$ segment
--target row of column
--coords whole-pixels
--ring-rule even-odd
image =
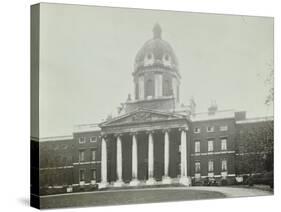
[[[190,185],[190,180],[187,176],[187,156],[186,152],[187,148],[186,141],[186,133],[185,129],[181,129],[181,172],[180,183],[186,185]],[[154,149],[153,132],[149,130],[148,135],[148,179],[146,182],[147,185],[152,185],[155,183],[154,174]],[[133,186],[137,186],[139,184],[138,177],[138,161],[137,142],[136,133],[132,133],[132,181],[129,183]],[[169,172],[169,148],[170,144],[169,135],[169,130],[164,130],[164,174],[162,182],[165,184],[171,183],[171,180],[168,174]],[[102,141],[101,166],[101,183],[100,187],[104,187],[108,184],[107,179],[107,146],[105,138],[103,136]],[[117,181],[113,184],[118,187],[122,186],[123,182],[122,177],[122,150],[121,135],[117,135],[117,162],[116,160],[117,168]]]

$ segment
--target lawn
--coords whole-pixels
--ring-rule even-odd
[[[144,190],[146,189],[138,190],[127,190],[108,192],[96,192],[86,193],[72,194],[52,196],[46,196],[41,199],[41,208],[50,208],[73,207],[94,206],[109,205],[132,204],[144,203],[148,203],[170,201],[174,201],[193,200],[206,199],[223,198],[227,196],[219,192],[213,191],[203,191],[188,189],[172,189],[162,189]]]

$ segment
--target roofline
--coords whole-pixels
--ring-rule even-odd
[[[263,117],[258,117],[246,119],[244,120],[236,121],[236,124],[241,124],[254,123],[261,122],[274,121],[274,116],[265,116]]]
[[[83,124],[75,125],[74,128],[73,133],[88,132],[96,131],[100,131],[101,130],[99,124],[100,123],[93,123],[91,124]],[[94,128],[99,128],[97,129]]]
[[[40,138],[32,137],[31,135],[31,140],[37,141],[40,142],[56,141],[71,140],[73,139],[73,136],[71,135],[65,135],[61,136],[56,136],[44,137]]]

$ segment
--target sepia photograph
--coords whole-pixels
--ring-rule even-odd
[[[30,144],[31,206],[44,209],[54,208],[117,205],[162,202],[262,196],[274,195],[274,17],[250,16],[238,14],[218,14],[110,7],[47,3],[31,5],[31,133]]]

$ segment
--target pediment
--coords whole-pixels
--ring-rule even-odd
[[[159,111],[137,110],[139,111],[132,112],[115,118],[111,120],[105,122],[101,124],[101,127],[104,127],[114,125],[130,124],[148,122],[154,122],[168,120],[170,120],[182,118],[184,117],[170,113],[158,112]]]

